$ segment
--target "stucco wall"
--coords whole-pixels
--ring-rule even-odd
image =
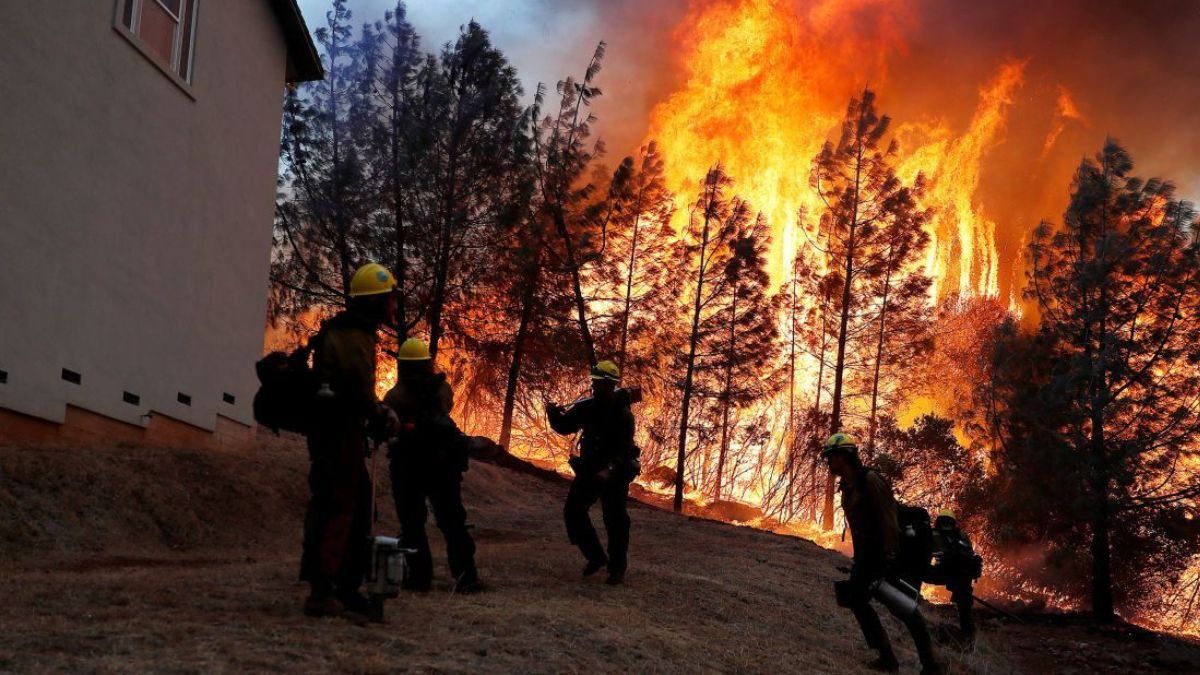
[[[61,423],[68,404],[143,426],[150,410],[211,431],[220,415],[249,425],[255,381],[253,366],[262,344],[281,105],[286,56],[282,32],[266,1],[199,0],[192,96],[186,94],[113,28],[114,0],[40,0],[36,2],[0,2],[0,368],[9,374],[0,387],[0,406]],[[63,367],[82,374],[80,386],[61,380]],[[122,402],[124,390],[141,396],[138,406]],[[176,401],[180,391],[191,396],[191,406]],[[234,406],[221,401],[225,391],[237,398]]]

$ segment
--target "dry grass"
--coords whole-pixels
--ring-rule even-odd
[[[645,506],[636,506],[628,584],[614,588],[578,576],[582,561],[565,539],[559,515],[566,484],[483,464],[473,465],[465,487],[482,573],[493,590],[478,596],[454,596],[443,579],[431,594],[403,596],[389,605],[389,624],[359,627],[339,619],[307,620],[298,610],[306,588],[295,582],[306,459],[296,444],[274,443],[250,455],[133,449],[79,451],[0,448],[0,594],[0,671],[238,671],[277,670],[509,672],[859,672],[869,656],[850,615],[834,606],[830,586],[845,558],[806,541],[676,515]],[[1011,672],[1023,661],[1018,636],[995,640],[990,635],[1018,629],[984,621],[985,643],[974,655],[947,654],[957,672]],[[904,632],[889,617],[888,626],[908,671],[917,666]]]

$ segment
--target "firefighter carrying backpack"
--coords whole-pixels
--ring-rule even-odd
[[[930,513],[921,507],[897,503],[897,511],[900,533],[899,548],[896,561],[896,574],[916,586],[924,579],[928,572],[932,559],[934,544]]]
[[[253,398],[253,415],[258,423],[276,432],[283,430],[307,435],[311,430],[317,387],[316,377],[309,364],[309,358],[317,338],[290,353],[278,351],[272,352],[254,364],[261,385]]]

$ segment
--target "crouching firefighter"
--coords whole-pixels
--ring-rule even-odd
[[[955,513],[949,509],[942,509],[935,520],[933,529],[934,561],[925,579],[928,583],[944,586],[951,592],[951,599],[958,612],[962,641],[968,645],[974,644],[977,632],[973,614],[973,583],[982,575],[982,558],[975,553],[971,541],[959,527]]]
[[[461,432],[450,416],[453,405],[453,392],[444,374],[434,371],[428,344],[416,339],[407,339],[398,351],[399,372],[396,385],[385,397],[385,404],[397,416],[399,431],[388,449],[394,500],[401,529],[401,546],[415,551],[408,556],[408,571],[403,586],[406,590],[427,591],[431,587],[433,571],[432,557],[426,532],[427,502],[432,508],[436,524],[445,538],[448,561],[456,593],[475,593],[484,589],[476,568],[475,557],[476,547],[467,527],[467,515],[461,496],[463,473],[468,469],[468,452],[493,443],[483,437],[468,437]]]
[[[312,375],[316,389],[307,437],[310,462],[309,483],[311,494],[305,518],[301,579],[310,583],[311,593],[303,607],[309,616],[326,616],[348,612],[366,617],[369,602],[359,591],[368,563],[371,508],[371,487],[366,462],[368,424],[379,424],[387,415],[375,396],[375,380],[377,329],[390,320],[395,308],[395,280],[386,268],[374,263],[361,267],[352,277],[347,307],[325,322],[312,343]]]
[[[924,674],[942,673],[934,653],[930,635],[917,604],[919,594],[896,575],[896,561],[899,551],[900,533],[897,504],[889,484],[879,473],[863,466],[854,442],[847,434],[839,433],[829,437],[822,454],[832,473],[840,478],[841,503],[853,544],[853,563],[848,580],[836,582],[835,588],[838,604],[851,610],[859,624],[869,647],[878,652],[878,657],[868,665],[880,671],[897,671],[899,663],[877,613],[871,605],[872,598],[878,599],[908,628],[918,653]]]
[[[583,576],[590,576],[607,566],[607,584],[614,585],[622,583],[626,573],[630,526],[627,504],[629,486],[640,470],[639,451],[634,442],[635,422],[631,407],[637,396],[636,390],[616,389],[620,378],[619,368],[612,361],[602,361],[592,368],[591,375],[593,396],[565,407],[547,402],[549,424],[556,433],[567,435],[582,431],[579,454],[569,460],[575,476],[570,486],[564,508],[564,518],[569,540],[579,548],[586,560]],[[607,554],[589,517],[589,509],[598,499],[601,503],[603,518],[608,537]]]

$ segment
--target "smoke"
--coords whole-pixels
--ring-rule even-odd
[[[1194,120],[1200,101],[1200,54],[1193,47],[1200,31],[1200,5],[1191,0],[1158,0],[1138,4],[1121,0],[991,0],[982,3],[957,0],[900,0],[898,4],[869,0],[773,0],[779,11],[794,12],[819,27],[822,16],[852,17],[852,24],[837,27],[901,45],[880,62],[864,51],[861,67],[843,83],[845,100],[868,84],[878,91],[881,107],[900,124],[942,126],[960,134],[968,132],[984,86],[1008,63],[1023,62],[1023,81],[983,157],[975,195],[982,215],[994,223],[1001,298],[1018,291],[1024,279],[1019,257],[1027,232],[1041,220],[1060,221],[1072,173],[1081,159],[1096,152],[1109,134],[1125,143],[1139,164],[1138,173],[1174,179],[1185,197],[1200,198],[1200,141]],[[519,71],[529,97],[540,81],[552,92],[556,81],[582,72],[599,40],[608,43],[608,56],[597,83],[606,93],[594,105],[597,135],[606,141],[611,165],[645,141],[653,110],[680,88],[687,64],[682,61],[695,39],[679,29],[685,18],[713,5],[737,6],[733,0],[441,0],[407,3],[409,16],[431,51],[454,39],[460,25],[473,18],[481,23]],[[375,19],[396,5],[393,0],[350,0],[356,23]],[[328,0],[300,0],[311,29],[321,25]]]

